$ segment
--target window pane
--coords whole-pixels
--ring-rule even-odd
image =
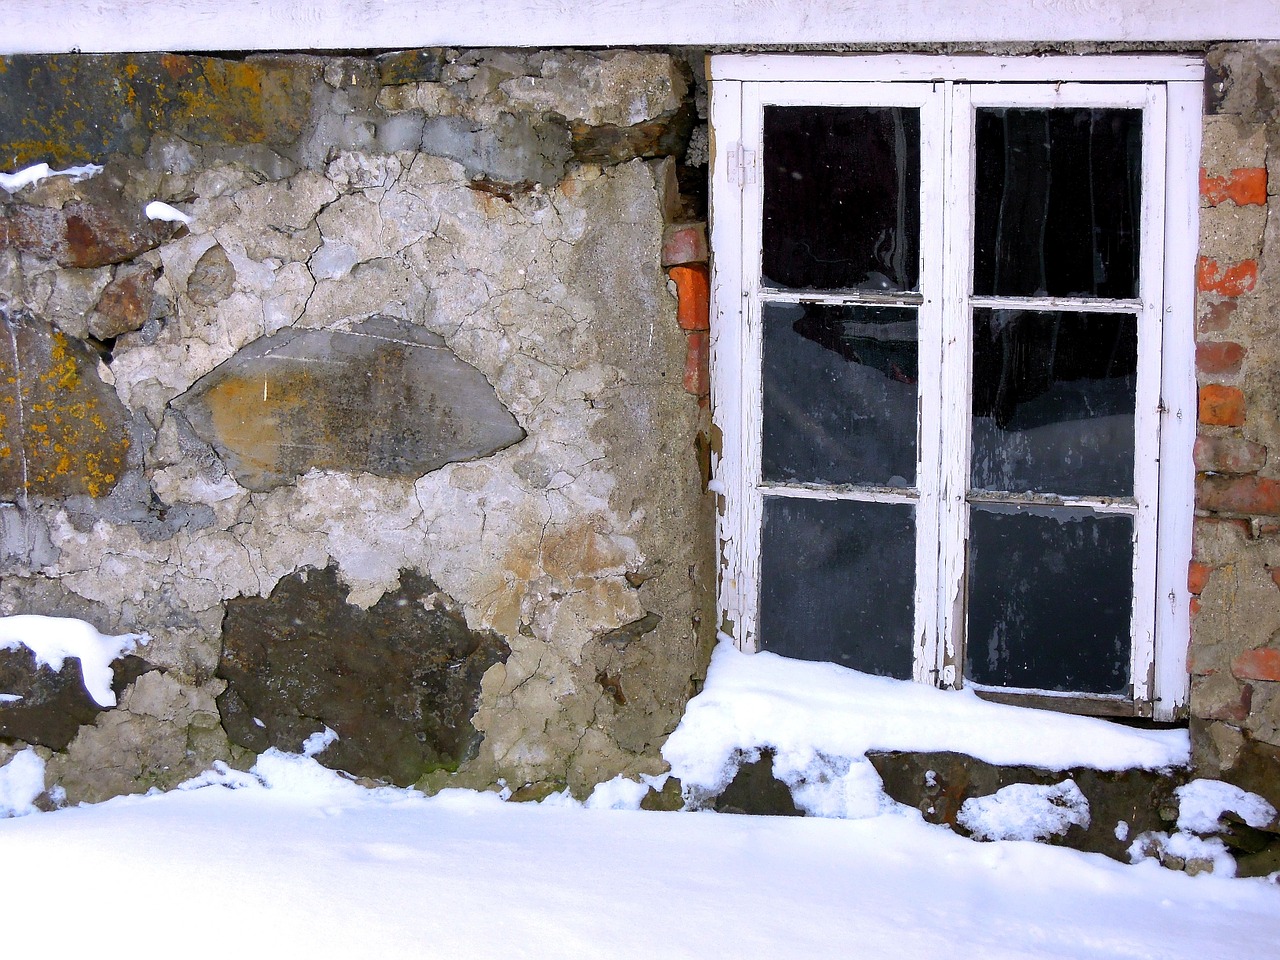
[[[1135,393],[1138,345],[1137,321],[1133,315],[985,310],[974,311],[972,489],[1102,496],[1127,496],[1133,494]]]
[[[1029,109],[981,108],[976,111],[975,295],[1138,297],[1138,273],[1142,111],[1134,109]]]
[[[920,122],[918,109],[893,107],[765,106],[764,115],[763,284],[785,288],[887,290],[917,290],[919,266]]]
[[[1081,509],[975,505],[971,512],[966,676],[977,683],[1067,692],[1113,694],[1128,694],[1130,679],[1133,520],[1128,516],[1104,515]]]
[[[908,308],[767,303],[763,312],[763,434],[762,475],[765,481],[870,484],[910,487],[915,479],[917,424],[917,310]]]
[[[911,678],[914,605],[915,518],[913,505],[766,497],[764,507],[760,625],[761,647],[780,655],[809,660],[828,660],[865,672],[905,679]]]

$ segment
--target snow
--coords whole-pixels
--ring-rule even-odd
[[[663,748],[663,755],[688,791],[710,795],[718,794],[733,777],[740,757],[755,758],[762,747],[774,750],[774,775],[788,784],[802,809],[827,816],[875,816],[884,810],[878,779],[864,755],[870,750],[955,751],[999,765],[1024,765],[1053,770],[1081,767],[1101,770],[1152,769],[1185,766],[1189,761],[1189,739],[1186,730],[1141,730],[1102,720],[987,702],[968,691],[942,691],[920,684],[870,676],[832,664],[791,660],[765,652],[747,655],[722,640],[714,651],[704,690],[690,701],[683,719]]]
[[[161,201],[151,201],[143,208],[147,219],[188,224],[192,223],[192,218],[188,215],[168,204]]]
[[[91,164],[71,167],[61,170],[52,170],[47,163],[40,163],[23,169],[11,174],[0,172],[0,188],[12,194],[29,185],[33,185],[48,177],[67,176],[75,183],[96,175],[102,171],[102,165]]]
[[[1199,960],[1271,956],[1280,937],[1280,888],[1265,881],[1186,876],[1148,863],[1132,866],[1057,847],[1020,842],[978,844],[904,813],[853,821],[592,809],[579,804],[505,804],[498,795],[449,790],[429,799],[412,790],[363,788],[308,759],[268,750],[249,775],[221,766],[178,791],[0,821],[0,901],[15,921],[0,931],[0,952],[16,957],[43,954],[55,936],[59,955],[131,956],[140,941],[102,941],[102,930],[119,930],[122,904],[146,904],[141,935],[192,960],[239,955],[322,958],[645,958],[908,958],[934,956],[1004,960],[1189,957]]]
[[[975,837],[985,840],[1039,840],[1065,836],[1071,826],[1076,825],[1087,829],[1091,820],[1088,801],[1073,780],[1069,778],[1055,785],[1015,783],[1002,788],[991,795],[965,799],[956,820]]]
[[[323,730],[312,734],[303,741],[302,748],[303,755],[309,757],[315,756],[323,752],[329,746],[338,740],[338,734],[326,725]],[[261,727],[261,721],[257,721]]]
[[[45,790],[45,762],[33,748],[28,747],[11,758],[0,770],[0,818],[21,816],[36,812],[34,802]]]
[[[28,615],[0,617],[0,649],[14,649],[23,645],[33,653],[38,665],[45,665],[56,672],[61,670],[66,657],[74,657],[80,660],[85,688],[94,701],[101,707],[116,706],[116,697],[112,687],[114,676],[110,662],[150,640],[145,634],[103,635],[91,625],[79,619]]]
[[[1220,781],[1207,779],[1196,779],[1180,787],[1175,791],[1179,801],[1177,830],[1195,833],[1214,833],[1222,827],[1221,818],[1226,811],[1234,813],[1250,827],[1263,828],[1275,821],[1277,813],[1274,807],[1264,799],[1237,786]]]

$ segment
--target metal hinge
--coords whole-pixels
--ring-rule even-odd
[[[734,143],[727,152],[727,171],[729,184],[738,185],[747,185],[755,183],[756,177],[755,171],[757,156],[755,151],[744,149],[740,143]]]

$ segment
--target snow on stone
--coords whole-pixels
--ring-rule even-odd
[[[0,768],[0,818],[23,816],[38,811],[33,802],[45,790],[45,762],[33,748],[28,747],[11,758],[9,762]]]
[[[638,810],[641,802],[649,789],[649,784],[618,776],[611,780],[598,784],[585,802],[585,806],[590,809],[601,809]]]
[[[60,671],[66,658],[71,656],[80,660],[85,688],[96,703],[103,707],[115,707],[116,697],[111,685],[114,678],[111,662],[150,640],[145,634],[103,635],[90,624],[78,619],[28,615],[0,617],[0,649],[14,649],[23,645],[33,653],[38,665],[46,665],[55,671]]]
[[[33,185],[48,177],[67,176],[75,183],[96,175],[103,170],[101,165],[91,164],[71,167],[61,170],[52,170],[47,163],[40,163],[23,169],[11,174],[0,172],[0,188],[12,194],[29,185]]]
[[[303,756],[310,757],[318,755],[339,739],[337,733],[327,726],[322,730],[312,734],[305,739],[302,745]]]
[[[957,821],[975,837],[985,840],[1040,840],[1065,836],[1071,826],[1076,825],[1087,829],[1091,819],[1088,801],[1073,780],[1069,778],[1055,785],[1017,783],[1001,788],[991,795],[966,799],[959,810]]]
[[[683,719],[663,748],[663,755],[686,788],[714,795],[724,789],[736,770],[736,758],[758,756],[761,747],[774,750],[774,774],[792,786],[819,785],[805,805],[812,812],[846,805],[852,815],[870,815],[883,807],[870,789],[873,775],[859,761],[868,750],[955,751],[999,765],[1027,765],[1051,770],[1081,767],[1103,770],[1157,769],[1188,764],[1190,742],[1186,730],[1160,731],[1134,729],[1102,720],[987,702],[968,691],[943,691],[912,682],[869,676],[833,664],[790,660],[765,652],[746,655],[723,640],[714,651],[703,691],[690,701]]]
[[[160,201],[151,201],[143,208],[147,219],[188,224],[192,223],[192,218],[188,215],[168,204]]]
[[[1232,812],[1251,828],[1264,828],[1276,820],[1277,810],[1263,798],[1234,785],[1217,780],[1197,779],[1177,788],[1175,792],[1179,801],[1177,827],[1179,831],[1204,834],[1213,833],[1222,828],[1223,813]]]

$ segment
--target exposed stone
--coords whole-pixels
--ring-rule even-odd
[[[624,162],[637,158],[651,158],[671,156],[683,156],[696,118],[691,108],[685,108],[647,121],[628,126],[575,124],[571,127],[573,156],[580,161],[607,164]]]
[[[142,156],[154,131],[168,130],[193,143],[293,144],[310,115],[311,91],[318,72],[314,61],[304,57],[259,57],[237,61],[172,54],[128,54],[94,55],[67,54],[52,56],[16,56],[0,58],[0,141],[7,145],[6,161],[20,166],[45,160],[56,166],[93,161],[113,152]]]
[[[289,330],[253,343],[200,381],[175,404],[186,414],[199,436],[214,446],[238,481],[251,490],[268,490],[314,468],[366,472],[385,477],[418,477],[451,462],[487,456],[523,439],[524,433],[481,373],[451,352],[438,335],[390,318],[373,318],[354,326],[350,332]]]
[[[0,312],[0,493],[13,500],[29,495],[55,497],[82,494],[102,498],[114,488],[125,469],[129,438],[126,412],[114,392],[101,381],[97,371],[97,360],[88,347],[29,314]]]
[[[644,617],[616,629],[607,632],[598,637],[599,643],[620,647],[624,647],[656,629],[662,618],[657,613],[647,612]]]
[[[420,150],[424,153],[449,159],[463,165],[471,177],[509,184],[526,182],[553,185],[564,177],[567,164],[573,155],[568,128],[559,123],[512,114],[503,114],[491,125],[479,126],[467,118],[447,116],[427,119],[422,128]]]
[[[154,283],[160,271],[144,262],[120,267],[111,281],[104,290],[88,322],[88,330],[91,335],[102,340],[112,339],[126,333],[141,329],[149,318],[154,296]]]
[[[743,757],[732,780],[719,795],[702,804],[721,813],[730,813],[775,816],[802,816],[803,812],[794,802],[790,788],[774,776],[774,755],[772,751],[762,749],[759,756],[753,760]]]
[[[186,291],[188,298],[198,305],[209,307],[215,305],[228,297],[234,288],[236,271],[224,248],[216,243],[204,252],[191,270],[186,283]]]
[[[1069,776],[1089,801],[1090,825],[1086,828],[1074,825],[1061,841],[1074,848],[1099,853],[1127,862],[1129,839],[1147,831],[1167,830],[1176,813],[1172,798],[1176,787],[1185,781],[1187,774],[1180,770],[1151,771],[1133,770],[1113,772],[1074,768],[1060,772],[1028,767],[998,766],[961,754],[946,752],[912,753],[886,752],[867,755],[882,779],[885,791],[894,801],[918,808],[928,822],[946,824],[956,830],[961,805],[969,798],[989,795],[1012,783],[1054,784]],[[1123,839],[1116,836],[1116,825],[1122,820],[1128,826]]]
[[[394,85],[415,82],[432,82],[440,79],[445,59],[443,50],[439,48],[417,49],[381,55],[377,60],[380,82],[386,85]]]
[[[477,706],[482,676],[489,667],[508,658],[509,646],[494,633],[470,631],[451,599],[441,593],[430,579],[405,570],[400,588],[366,611],[349,604],[335,568],[304,570],[281,581],[269,597],[232,600],[224,624],[224,650],[217,674],[230,682],[218,703],[231,740],[256,752],[271,746],[297,751],[306,737],[329,726],[340,738],[317,757],[322,763],[348,772],[409,785],[440,766],[451,769],[473,756],[481,735],[470,723]]]
[[[678,778],[668,776],[660,790],[651,789],[641,798],[640,808],[649,811],[678,811],[683,809],[684,805],[681,783]]]
[[[0,205],[0,251],[11,248],[40,257],[54,260],[62,266],[88,268],[124,262],[154,248],[175,232],[175,225],[161,221],[149,221],[143,217],[141,207],[134,211],[120,204],[110,205],[74,200],[59,209],[21,204]]]
[[[92,699],[85,688],[79,659],[67,657],[60,672],[37,663],[34,655],[24,647],[0,650],[0,693],[19,696],[17,701],[0,701],[0,739],[7,738],[60,750],[69,744],[82,724],[91,723],[104,708]],[[147,668],[146,661],[134,656],[127,656],[113,661],[114,687],[117,696]]]

